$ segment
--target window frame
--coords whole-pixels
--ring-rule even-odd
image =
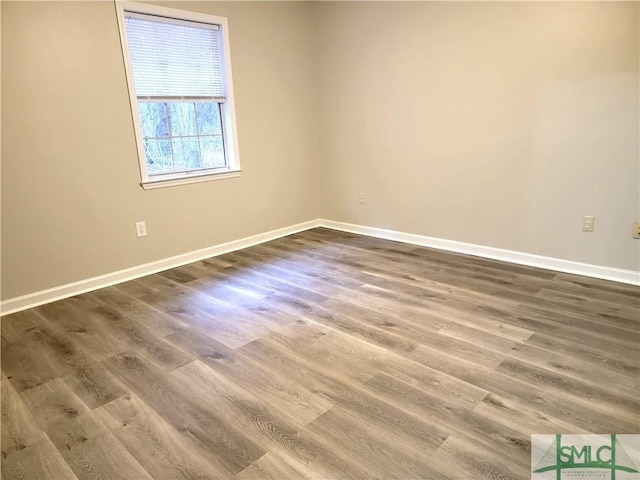
[[[144,190],[236,177],[241,174],[238,146],[230,48],[227,18],[190,11],[133,2],[116,0],[116,10],[121,44],[135,136],[139,163],[141,180],[140,184]],[[126,12],[163,17],[180,21],[204,23],[217,25],[221,33],[222,40],[223,70],[225,94],[225,101],[219,104],[221,117],[226,166],[221,168],[196,170],[185,172],[163,174],[152,176],[148,175],[141,123],[138,107],[138,100],[135,90],[132,65],[126,33],[126,26],[125,22]],[[190,101],[189,97],[183,100]]]

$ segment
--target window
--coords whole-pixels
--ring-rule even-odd
[[[240,175],[236,134],[227,25],[225,18],[143,4],[118,2],[118,16],[135,129],[142,181],[141,185],[146,189]]]

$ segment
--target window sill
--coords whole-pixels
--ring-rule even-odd
[[[154,179],[149,179],[140,183],[143,189],[146,190],[162,188],[209,181],[219,180],[241,176],[242,170],[238,169],[239,170],[231,170],[220,173],[211,173],[174,176]]]

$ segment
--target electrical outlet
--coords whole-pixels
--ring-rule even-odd
[[[359,196],[359,203],[361,204],[363,204],[367,203],[365,201],[365,195],[364,193],[360,193]]]
[[[594,230],[594,216],[584,216],[583,219],[583,225],[582,230],[586,232],[593,232]]]
[[[136,229],[137,237],[143,237],[147,235],[146,225],[145,221],[141,221],[136,223]]]
[[[637,239],[640,239],[640,222],[636,222],[635,224],[634,222],[633,233],[633,237]]]

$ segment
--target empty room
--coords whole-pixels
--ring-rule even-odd
[[[460,479],[640,479],[640,3],[635,1],[24,1],[0,1],[1,27],[1,456],[1,480],[28,479]]]

